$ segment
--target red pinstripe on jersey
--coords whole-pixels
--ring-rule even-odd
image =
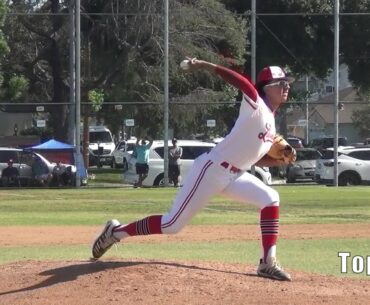
[[[177,220],[188,204],[196,192],[200,184],[200,183],[204,176],[207,170],[207,169],[214,163],[210,160],[206,162],[196,180],[191,190],[181,205],[179,209],[172,219],[166,223],[162,224],[162,228],[166,228],[170,226]]]

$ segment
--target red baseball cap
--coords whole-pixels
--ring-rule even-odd
[[[256,85],[259,87],[262,87],[273,82],[283,80],[287,81],[289,83],[293,82],[295,80],[293,77],[287,76],[285,71],[280,67],[276,66],[270,66],[262,69],[259,73],[257,77],[257,81]]]

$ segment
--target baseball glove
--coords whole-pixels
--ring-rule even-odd
[[[283,161],[285,164],[289,164],[294,162],[296,159],[296,152],[294,148],[280,135],[276,134],[278,135],[275,135],[273,143],[270,149],[267,154],[269,156],[274,159]]]

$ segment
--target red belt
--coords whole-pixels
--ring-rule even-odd
[[[229,172],[235,173],[239,173],[241,170],[238,168],[237,168],[229,163],[225,161],[220,164],[220,165],[226,169],[228,169],[231,171]]]

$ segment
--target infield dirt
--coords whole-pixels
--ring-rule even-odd
[[[243,264],[229,264],[209,262],[149,260],[114,260],[104,259],[98,262],[82,261],[28,261],[16,262],[0,265],[0,305],[54,305],[163,304],[255,304],[304,305],[321,304],[340,305],[359,304],[363,305],[370,304],[370,280],[310,274],[287,269],[293,276],[293,282],[281,282],[263,279],[255,275],[255,266]],[[98,227],[1,227],[0,247],[23,245],[54,245],[89,244],[92,237],[102,228]],[[258,232],[255,226],[189,226],[176,236],[154,236],[142,238],[132,238],[127,242],[165,242],[173,239],[177,241],[242,240],[253,240],[258,238]],[[281,237],[286,239],[331,238],[346,238],[367,237],[370,230],[370,225],[336,225],[289,225],[282,228]]]

